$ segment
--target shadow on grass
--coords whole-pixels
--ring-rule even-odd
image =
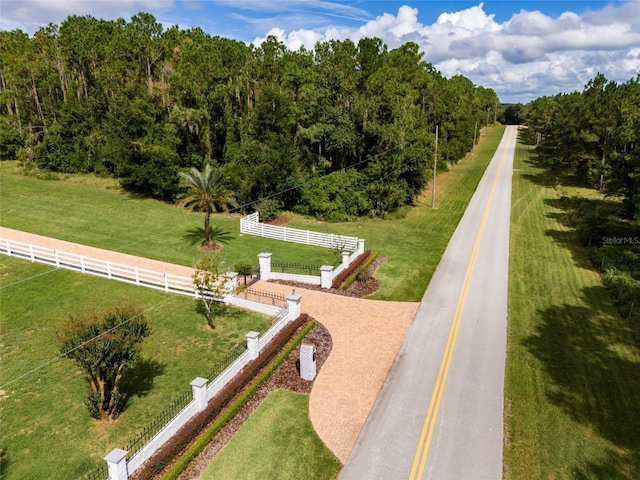
[[[640,472],[640,367],[640,363],[631,352],[637,352],[629,331],[613,311],[604,311],[599,307],[608,303],[608,295],[604,287],[591,287],[583,291],[582,305],[555,305],[539,311],[540,322],[534,334],[522,341],[530,353],[543,362],[544,368],[552,381],[552,386],[546,394],[551,403],[559,407],[575,421],[591,429],[620,449],[609,451],[606,459],[598,459],[576,468],[575,478],[639,478],[630,474]]]
[[[158,361],[152,359],[139,358],[127,370],[121,381],[120,390],[127,400],[133,396],[143,397],[147,395],[152,389],[155,378],[165,373],[166,369],[166,365]]]
[[[205,242],[205,232],[203,227],[194,227],[186,232],[183,236],[183,239],[193,246],[198,245],[203,245]],[[233,234],[229,231],[224,230],[220,227],[210,227],[211,238],[214,243],[227,244],[234,239]]]
[[[7,478],[7,470],[9,466],[10,462],[6,447],[2,447],[1,449],[0,447],[0,480]]]

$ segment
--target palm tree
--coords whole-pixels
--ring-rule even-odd
[[[188,191],[183,194],[179,197],[179,204],[191,211],[201,211],[205,213],[204,225],[205,241],[205,248],[212,249],[215,245],[211,237],[210,222],[210,218],[211,214],[219,211],[227,211],[229,207],[237,205],[232,192],[223,185],[222,180],[222,175],[219,168],[213,169],[210,164],[206,164],[203,172],[201,172],[194,167],[188,172],[178,172],[184,186],[188,187]]]

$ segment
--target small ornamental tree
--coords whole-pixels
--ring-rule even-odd
[[[140,349],[140,343],[151,334],[151,329],[140,309],[130,305],[123,305],[107,311],[100,315],[95,314],[87,317],[71,317],[58,335],[59,348],[64,357],[72,359],[85,371],[90,388],[85,404],[94,418],[107,422],[115,419],[124,408],[126,397],[119,392],[119,385],[127,364],[137,359]]]
[[[224,296],[232,292],[232,288],[227,283],[228,279],[224,265],[224,257],[220,252],[215,252],[203,256],[198,262],[195,267],[195,271],[192,277],[194,285],[203,303],[208,324],[211,329],[216,329],[213,319],[214,315],[224,310],[227,307],[223,300]]]

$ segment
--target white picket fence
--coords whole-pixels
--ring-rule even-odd
[[[307,230],[296,229],[285,227],[276,226],[260,223],[258,211],[240,219],[240,229],[241,233],[264,237],[289,242],[311,245],[327,248],[336,248],[353,252],[358,249],[359,239],[356,237],[345,236],[333,234],[328,234]]]

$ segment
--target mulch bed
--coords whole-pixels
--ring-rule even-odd
[[[214,438],[199,456],[194,459],[183,473],[179,476],[179,480],[186,480],[197,479],[216,455],[250,415],[260,404],[273,389],[283,388],[296,392],[309,394],[315,381],[307,381],[302,379],[299,374],[298,362],[300,354],[300,345],[298,345],[288,356],[269,379],[263,384],[252,398],[238,413]],[[317,321],[315,326],[307,335],[302,343],[316,345],[316,363],[318,372],[332,349],[332,340],[327,328]]]
[[[298,282],[278,280],[269,280],[269,282],[317,291],[351,297],[358,298],[362,298],[375,292],[380,288],[380,281],[374,277],[375,272],[379,266],[383,263],[386,257],[379,255],[365,271],[367,279],[363,281],[355,280],[347,290],[340,288],[336,288],[324,289],[318,285],[314,285]]]

